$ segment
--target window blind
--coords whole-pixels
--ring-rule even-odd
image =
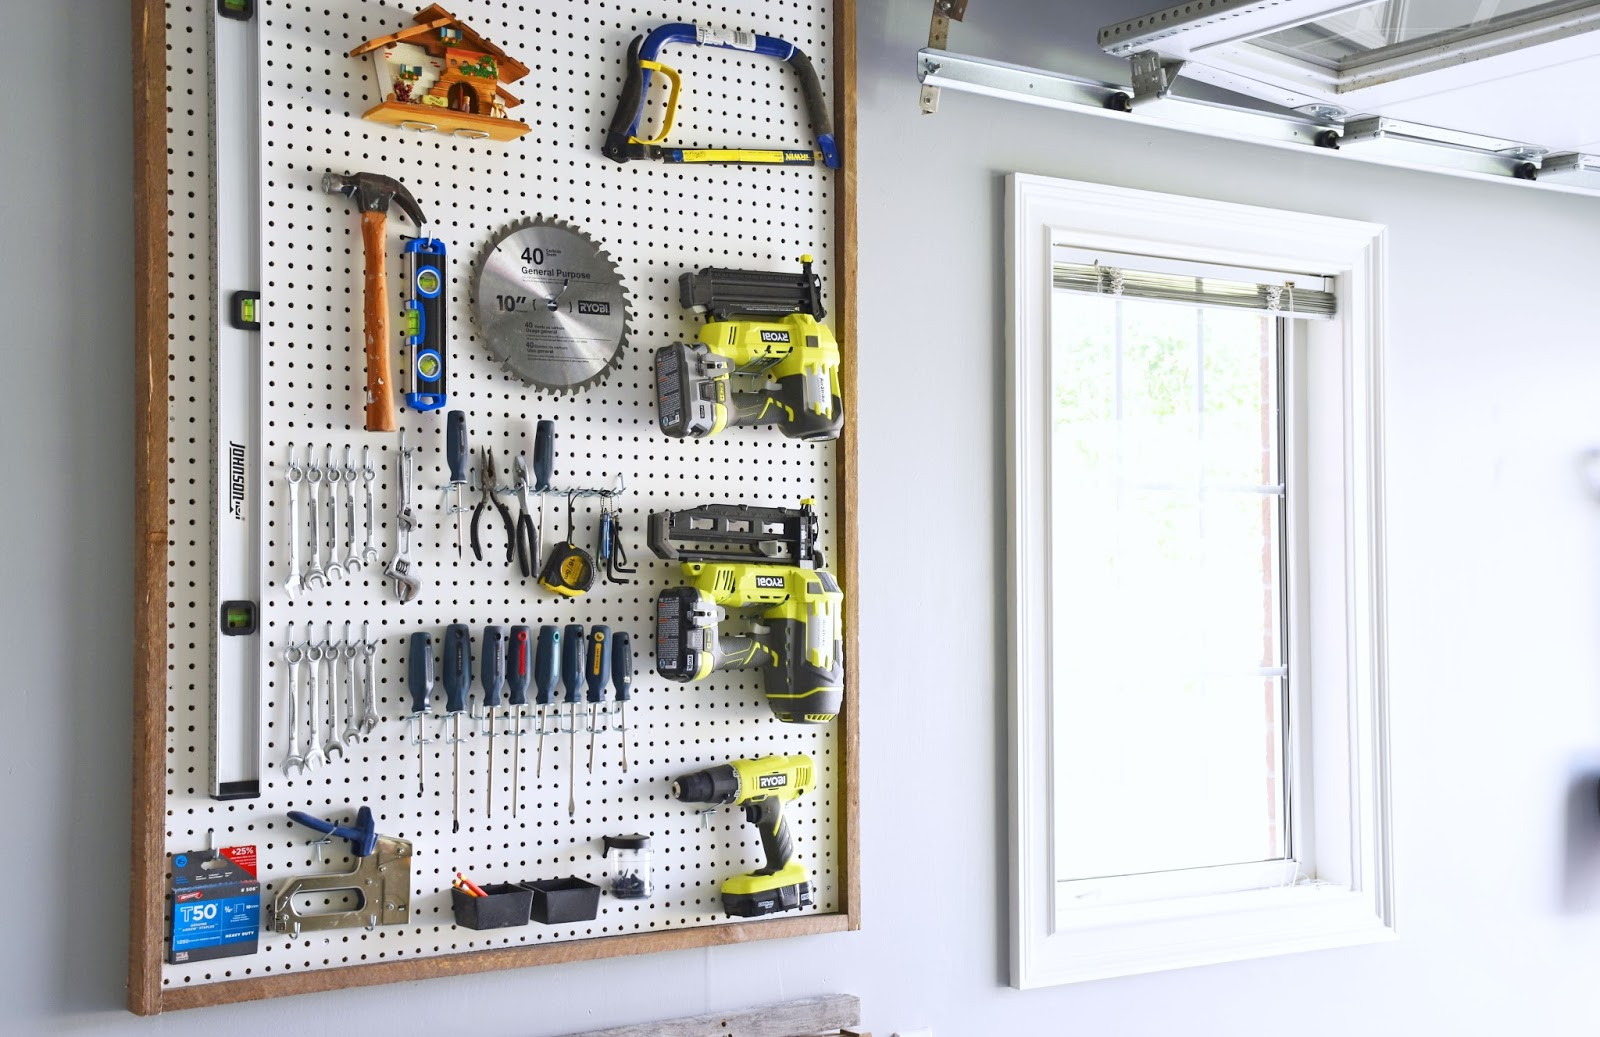
[[[1058,262],[1053,264],[1053,284],[1056,289],[1080,293],[1245,310],[1311,319],[1332,319],[1336,314],[1336,295],[1331,291],[1297,286],[1293,280],[1276,283],[1265,283],[1181,274],[1144,271],[1096,263]]]

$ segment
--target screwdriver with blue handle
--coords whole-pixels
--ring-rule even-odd
[[[446,460],[448,465],[450,486],[454,491],[454,508],[458,545],[458,558],[463,557],[462,516],[464,509],[462,493],[467,482],[468,442],[465,411],[451,410],[447,416]]]
[[[569,760],[569,817],[575,815],[575,742],[577,706],[582,700],[586,638],[583,626],[576,624],[566,625],[562,636],[561,657],[561,677],[565,691],[564,701],[568,706]]]
[[[419,795],[424,794],[424,760],[422,746],[430,740],[425,737],[424,721],[431,715],[430,699],[435,683],[434,668],[435,664],[431,635],[423,630],[412,634],[409,641],[408,658],[408,686],[412,699],[413,711],[409,719],[415,724],[415,735],[411,741],[418,746],[419,768]]]
[[[492,816],[493,787],[495,782],[494,736],[505,678],[506,662],[504,631],[499,625],[486,625],[483,631],[479,654],[480,682],[484,695],[483,703],[488,723],[488,749],[486,817]]]
[[[506,679],[514,745],[514,778],[512,790],[512,802],[513,818],[517,816],[521,769],[520,742],[524,717],[523,709],[527,701],[526,695],[532,676],[530,656],[530,628],[525,625],[516,625],[511,628],[507,646]]]
[[[604,625],[596,625],[591,628],[588,639],[585,666],[590,711],[588,726],[590,737],[587,769],[592,775],[594,759],[595,736],[603,706],[605,688],[611,676],[611,633],[609,627]]]
[[[550,489],[553,472],[554,444],[554,429],[553,420],[539,420],[536,426],[533,465],[535,491],[539,493],[539,537],[534,546],[532,564],[536,574],[539,567],[539,556],[544,540],[544,493]]]
[[[538,707],[539,737],[537,750],[536,779],[542,779],[542,749],[547,727],[548,708],[553,702],[559,671],[561,638],[560,629],[551,625],[543,625],[540,629],[537,642],[534,670],[535,703]],[[557,711],[557,725],[559,730],[559,710]]]
[[[446,710],[452,721],[452,733],[454,776],[453,781],[452,832],[459,832],[459,763],[461,735],[461,719],[467,710],[467,697],[471,681],[471,642],[469,628],[464,624],[449,624],[445,634],[442,682],[447,696]]]
[[[613,636],[611,663],[611,675],[621,735],[622,749],[622,769],[626,773],[628,769],[626,715],[626,703],[631,697],[631,686],[633,675],[633,657],[629,634],[625,631],[620,631]]]

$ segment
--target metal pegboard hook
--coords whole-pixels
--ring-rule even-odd
[[[610,488],[588,487],[548,487],[542,490],[530,488],[529,492],[536,495],[551,495],[567,497],[615,499],[626,492],[625,476],[618,474],[614,480],[614,486]]]

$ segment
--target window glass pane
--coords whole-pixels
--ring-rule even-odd
[[[1277,485],[1279,443],[1276,428],[1276,321],[1237,311],[1210,309],[1200,311],[1200,332],[1205,344],[1201,369],[1203,405],[1199,435],[1207,480],[1233,488]]]
[[[1565,6],[1548,0],[1385,0],[1257,37],[1253,43],[1333,68],[1343,61],[1395,44],[1404,43],[1447,31],[1483,24],[1496,18],[1539,8]]]
[[[1164,674],[1132,674],[1106,687],[1107,693],[1075,705],[1075,720],[1055,747],[1067,770],[1057,812],[1057,880],[1073,880],[1272,860],[1286,857],[1278,791],[1283,743],[1275,736],[1281,701],[1280,678],[1233,679],[1190,676],[1174,681]],[[1137,740],[1115,736],[1137,731]]]
[[[1058,880],[1277,859],[1287,855],[1282,765],[1284,666],[1277,324],[1254,314],[1055,292],[1052,301],[1051,559]]]

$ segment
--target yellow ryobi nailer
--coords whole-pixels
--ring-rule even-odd
[[[649,543],[659,558],[680,561],[691,586],[663,589],[656,598],[656,670],[665,678],[686,682],[704,680],[717,670],[762,667],[765,699],[779,721],[809,724],[828,723],[839,713],[844,695],[842,593],[816,550],[817,522],[810,500],[803,500],[799,509],[720,505],[653,513],[649,521]],[[753,620],[748,634],[728,634],[719,629],[730,608],[740,610]]]
[[[844,419],[839,383],[840,348],[831,330],[820,321],[826,316],[819,277],[813,273],[811,256],[802,256],[800,274],[715,268],[685,273],[680,278],[680,302],[708,316],[695,344],[677,342],[656,350],[655,361],[658,423],[664,433],[677,437],[713,437],[729,426],[773,424],[788,437],[809,440],[837,439]],[[747,389],[735,389],[736,380],[759,383]]]
[[[732,804],[742,806],[747,822],[757,825],[767,864],[754,872],[731,877],[720,886],[724,909],[731,916],[754,917],[811,905],[812,897],[808,871],[795,857],[790,826],[785,823],[782,805],[814,787],[813,762],[808,755],[787,755],[735,761],[679,777],[672,785],[672,795],[680,801],[721,805]]]

